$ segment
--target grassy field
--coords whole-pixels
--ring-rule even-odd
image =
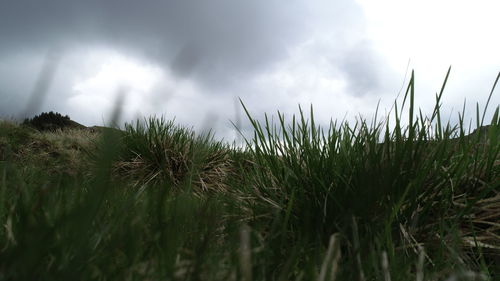
[[[403,102],[395,106],[393,127],[386,119],[370,123],[362,120],[355,124],[332,122],[328,129],[315,125],[312,109],[288,120],[280,113],[275,124],[267,117],[261,123],[247,113],[255,131],[253,138],[246,139],[246,147],[239,147],[215,140],[211,135],[199,135],[162,118],[152,117],[141,122],[126,125],[123,131],[112,129],[89,130],[76,128],[52,132],[43,132],[5,120],[0,125],[0,280],[387,280],[500,280],[500,182],[499,107],[494,108],[493,118],[486,123],[483,116],[487,109],[477,110],[476,127],[490,125],[471,134],[465,127],[462,112],[456,127],[441,121],[439,105],[446,79],[431,116],[424,116],[414,105],[414,81],[412,76]],[[402,114],[408,114],[409,125],[401,125]],[[428,119],[436,126],[431,133],[425,125]]]

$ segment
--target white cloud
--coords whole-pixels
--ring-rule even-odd
[[[65,104],[70,111],[75,112],[77,116],[90,123],[108,121],[109,115],[116,106],[118,95],[122,92],[126,94],[123,106],[125,116],[129,117],[138,115],[146,108],[146,113],[149,106],[148,98],[152,95],[152,91],[161,80],[165,78],[162,69],[157,66],[146,64],[128,57],[112,50],[96,50],[77,55],[85,64],[79,66],[83,70],[74,78],[70,96],[66,100]]]
[[[453,106],[455,111],[460,110],[465,97],[471,103],[479,102],[484,105],[496,75],[500,69],[500,57],[497,52],[500,48],[500,38],[498,34],[500,2],[495,0],[464,1],[460,0],[423,0],[419,1],[403,0],[382,0],[378,1],[362,0],[357,0],[364,12],[366,20],[367,33],[375,49],[389,66],[401,75],[405,71],[408,60],[411,60],[410,69],[415,69],[417,85],[417,97],[422,107],[431,108],[434,104],[434,94],[440,89],[447,69],[451,64],[452,72],[444,96],[444,108],[449,111]],[[493,106],[500,104],[500,98],[497,94],[492,101]],[[474,104],[469,104],[468,111],[473,111]]]
[[[250,109],[255,112],[265,112],[273,114],[278,110],[283,113],[290,115],[298,112],[298,104],[307,113],[311,104],[313,106],[317,123],[327,127],[331,120],[342,119],[347,115],[349,121],[354,122],[356,115],[361,114],[369,119],[374,113],[378,99],[385,98],[392,103],[392,95],[387,96],[384,93],[387,88],[377,88],[369,95],[354,95],[350,94],[351,87],[343,72],[335,62],[337,53],[317,52],[329,44],[323,40],[312,40],[290,51],[288,59],[277,64],[270,70],[261,74],[251,81],[255,95],[264,97],[265,103],[249,96],[247,101]]]

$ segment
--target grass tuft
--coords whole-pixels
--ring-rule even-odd
[[[207,191],[215,191],[222,192],[228,189],[225,183],[226,178],[231,169],[231,162],[227,145],[213,140],[213,136],[209,133],[201,136],[196,136],[192,130],[175,125],[173,121],[167,121],[163,118],[150,117],[142,122],[138,121],[134,124],[126,124],[122,140],[123,144],[123,151],[120,161],[116,164],[116,169],[135,181],[136,185],[142,186],[148,183],[166,183],[175,188],[179,186],[188,186],[196,192]]]

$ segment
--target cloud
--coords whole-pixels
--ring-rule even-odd
[[[286,47],[302,40],[306,34],[305,24],[307,11],[300,2],[289,2],[285,5],[277,1],[242,1],[220,0],[209,1],[179,0],[161,1],[147,0],[143,1],[117,0],[98,1],[94,0],[85,1],[59,0],[42,2],[29,0],[3,2],[0,12],[0,33],[4,42],[9,42],[1,49],[28,48],[48,48],[54,45],[88,44],[92,43],[109,45],[169,66],[181,77],[192,76],[210,85],[220,85],[231,80],[231,76],[246,75],[258,71],[263,67],[284,56]]]
[[[350,93],[357,96],[361,96],[376,92],[381,89],[381,74],[383,70],[379,69],[383,64],[381,60],[377,57],[375,52],[370,47],[370,42],[360,41],[354,46],[345,51],[342,55],[338,57],[338,66],[341,70],[348,85],[346,90]]]
[[[43,64],[43,59],[48,50],[58,48],[64,51],[49,94],[39,110],[57,110],[70,115],[89,125],[102,122],[104,113],[113,103],[114,96],[110,87],[97,83],[92,87],[74,88],[97,75],[107,59],[102,50],[111,50],[121,56],[133,58],[138,64],[162,69],[163,73],[158,83],[143,91],[131,91],[125,118],[129,120],[141,115],[165,114],[187,125],[208,126],[205,120],[214,119],[215,129],[225,136],[233,135],[233,128],[229,121],[236,118],[235,100],[240,96],[253,108],[269,112],[279,109],[284,112],[295,112],[298,105],[318,104],[322,121],[341,117],[350,109],[354,114],[370,105],[380,92],[391,88],[381,82],[384,65],[367,37],[363,14],[355,2],[349,0],[335,1],[270,1],[266,0],[244,1],[225,0],[199,1],[193,0],[145,1],[117,0],[97,1],[55,0],[43,2],[32,0],[19,0],[0,3],[0,74],[1,91],[8,91],[8,102],[0,105],[1,114],[11,114],[20,108],[27,98]]]

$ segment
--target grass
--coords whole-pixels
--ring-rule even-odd
[[[161,117],[152,117],[126,126],[124,131],[105,129],[97,131],[73,130],[43,133],[12,123],[0,122],[0,280],[258,280],[498,280],[500,276],[500,182],[499,109],[498,105],[488,126],[469,135],[464,126],[464,112],[459,113],[459,123],[455,126],[441,121],[439,104],[448,76],[437,99],[434,111],[428,117],[417,111],[414,102],[414,80],[412,74],[403,103],[395,105],[394,126],[390,128],[388,118],[370,123],[362,119],[354,124],[333,122],[326,129],[316,125],[312,108],[288,119],[279,112],[276,124],[267,116],[260,122],[244,108],[254,128],[254,136],[241,148],[217,141],[210,134],[200,135]],[[477,127],[484,125],[484,115],[477,109]],[[425,125],[428,120],[437,125],[431,133]],[[403,112],[408,115],[409,125],[402,126]]]
[[[170,186],[175,187],[186,183],[198,192],[209,191],[225,191],[227,188],[224,182],[230,169],[231,163],[229,156],[229,150],[225,144],[215,141],[210,133],[203,136],[196,136],[192,130],[175,125],[173,121],[167,121],[163,118],[150,117],[142,122],[138,121],[134,124],[126,124],[123,140],[123,152],[116,168],[133,180],[137,180],[137,185],[144,185],[151,182],[156,183],[166,183]]]

